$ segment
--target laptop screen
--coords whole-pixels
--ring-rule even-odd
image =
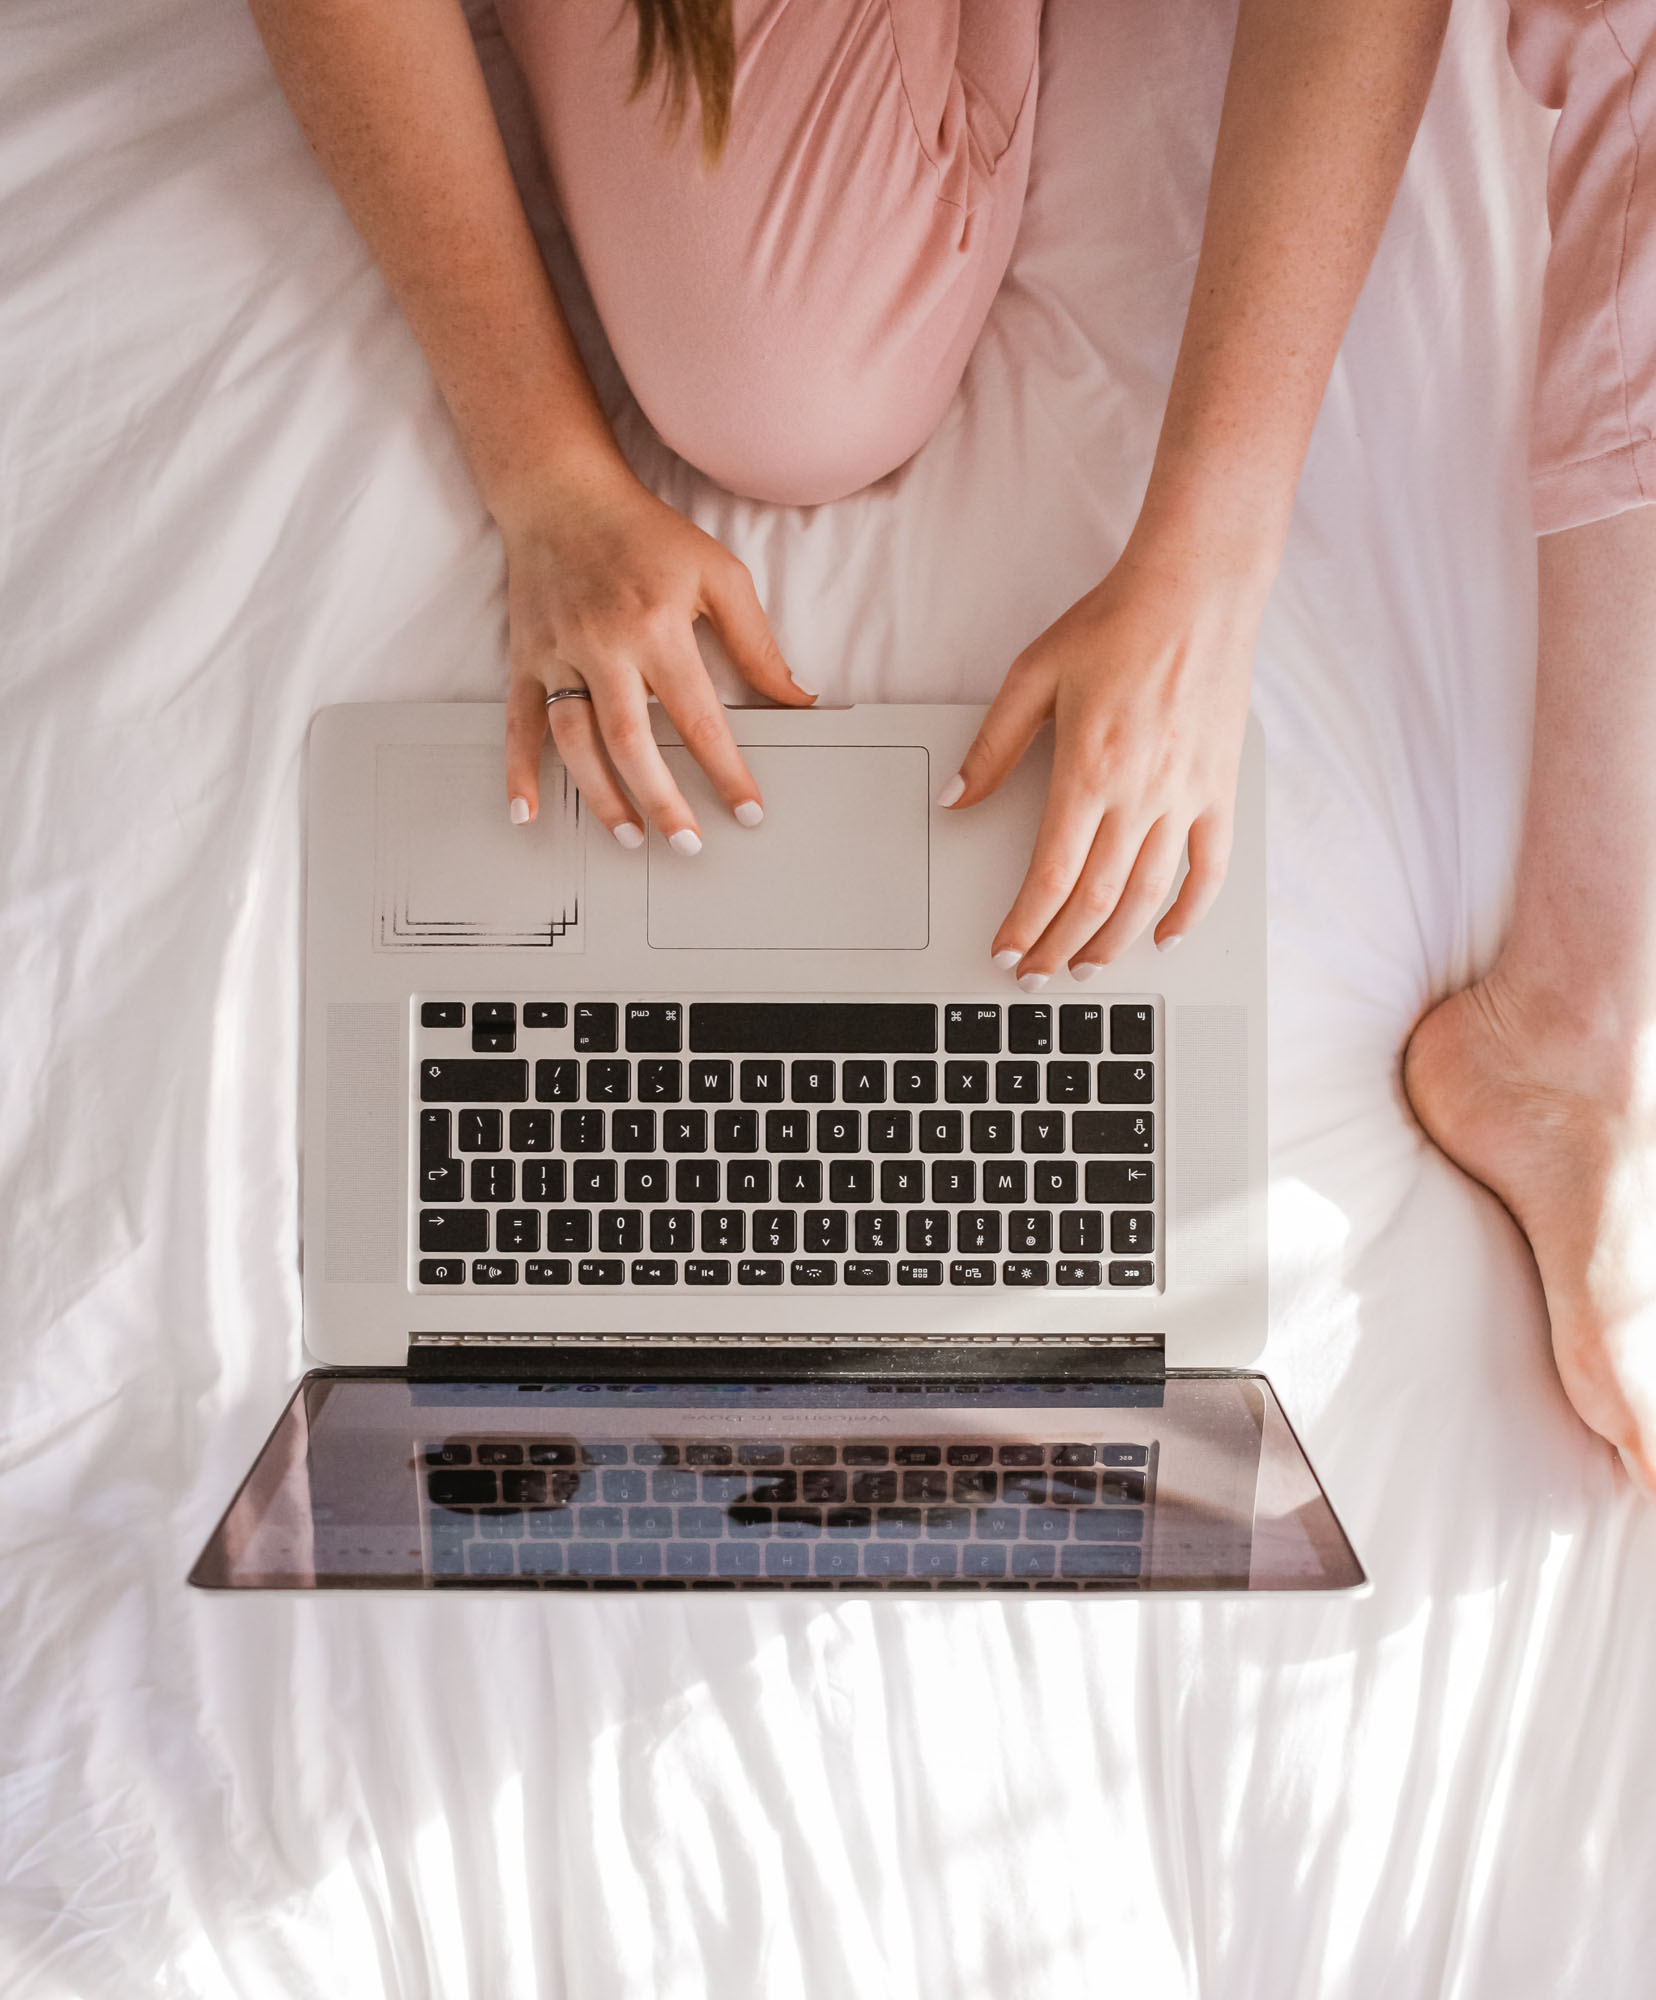
[[[189,1578],[202,1587],[280,1589],[752,1590],[1101,1592],[1333,1590],[1360,1586],[1365,1576],[1265,1378],[1250,1374],[1185,1374],[1139,1383],[601,1384],[411,1382],[402,1375],[316,1372],[304,1378]]]

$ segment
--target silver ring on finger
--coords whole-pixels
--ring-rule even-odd
[[[545,698],[545,706],[549,710],[558,702],[570,699],[579,699],[592,702],[591,690],[583,686],[573,686],[550,691]]]

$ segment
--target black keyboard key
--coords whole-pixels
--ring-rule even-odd
[[[756,1212],[752,1219],[753,1234],[752,1247],[756,1252],[791,1255],[796,1248],[796,1216],[791,1209],[768,1209]]]
[[[458,1150],[463,1153],[496,1153],[502,1150],[504,1129],[502,1115],[498,1110],[464,1110],[458,1116]]]
[[[838,1266],[830,1259],[803,1259],[793,1261],[790,1266],[790,1279],[792,1284],[800,1286],[821,1287],[836,1285],[838,1276]]]
[[[805,1153],[810,1150],[811,1130],[809,1112],[789,1108],[768,1110],[765,1114],[764,1125],[766,1151],[772,1154]]]
[[[996,1279],[996,1266],[992,1260],[982,1259],[956,1260],[949,1265],[950,1284],[956,1286],[982,1287],[995,1285]]]
[[[466,1021],[466,1007],[464,1002],[428,1002],[421,1005],[421,1026],[428,1028],[459,1028],[464,1026]]]
[[[913,1113],[906,1111],[878,1111],[867,1114],[867,1147],[871,1153],[907,1153],[913,1149]]]
[[[983,1062],[947,1062],[944,1067],[944,1099],[951,1104],[982,1104],[988,1101],[989,1066]]]
[[[504,1209],[495,1217],[495,1248],[500,1251],[521,1252],[536,1252],[540,1246],[540,1216],[535,1210]]]
[[[786,1095],[786,1067],[780,1060],[745,1060],[739,1065],[741,1100],[747,1104],[769,1104],[782,1102]]]
[[[1091,1094],[1091,1067],[1087,1062],[1079,1060],[1053,1060],[1046,1065],[1046,1095],[1049,1103],[1067,1105],[1088,1104]]]
[[[585,1085],[587,1099],[591,1102],[627,1103],[631,1096],[631,1063],[624,1059],[594,1059],[587,1062]]]
[[[720,1169],[718,1161],[705,1159],[682,1159],[675,1162],[674,1175],[674,1199],[681,1204],[714,1204],[719,1200]]]
[[[817,1161],[783,1160],[777,1165],[778,1197],[780,1201],[801,1205],[819,1202],[822,1198],[822,1164]]]
[[[1104,1061],[1097,1065],[1097,1097],[1100,1104],[1124,1105],[1154,1103],[1154,1065],[1147,1062]]]
[[[1114,1213],[1111,1218],[1111,1252],[1119,1256],[1146,1256],[1154,1249],[1154,1221],[1152,1213],[1143,1209],[1131,1209]]]
[[[1112,1287],[1147,1287],[1154,1283],[1153,1267],[1149,1262],[1135,1261],[1112,1261],[1109,1266],[1109,1282]]]
[[[515,1003],[477,1002],[471,1008],[472,1037],[471,1045],[474,1052],[480,1054],[508,1054],[516,1047],[517,1010]]]
[[[441,1110],[423,1110],[420,1116],[420,1154],[419,1185],[422,1200],[432,1203],[459,1202],[465,1198],[464,1165],[450,1155],[451,1114]]]
[[[613,1203],[617,1198],[617,1167],[613,1160],[578,1159],[574,1164],[572,1178],[574,1199],[580,1202],[596,1204]]]
[[[602,1111],[582,1108],[562,1110],[559,1120],[559,1142],[561,1150],[568,1154],[600,1152],[605,1146],[605,1116]]]
[[[733,1160],[726,1169],[726,1200],[733,1204],[762,1204],[771,1200],[771,1162],[764,1159],[751,1160]]]
[[[679,1265],[674,1259],[655,1259],[637,1258],[632,1261],[630,1268],[631,1281],[635,1286],[650,1287],[673,1285],[678,1282]]]
[[[773,1259],[756,1258],[742,1260],[737,1267],[738,1284],[750,1286],[780,1286],[783,1281],[784,1266],[781,1262]]]
[[[646,1204],[666,1202],[669,1192],[668,1164],[663,1158],[631,1159],[624,1162],[622,1172],[624,1200],[629,1203]]]
[[[931,1103],[937,1100],[937,1066],[935,1062],[899,1062],[892,1065],[892,1096],[897,1103]]]
[[[606,1259],[582,1259],[578,1266],[578,1278],[581,1285],[606,1286],[619,1286],[625,1282],[626,1265],[621,1261]]]
[[[951,1466],[964,1466],[975,1467],[991,1465],[994,1459],[993,1447],[986,1444],[963,1444],[948,1446],[946,1453],[947,1463]],[[992,1485],[984,1495],[971,1496],[994,1498],[995,1490]],[[956,1499],[962,1497],[957,1490]]]
[[[956,1250],[969,1256],[988,1256],[999,1252],[1001,1248],[1001,1216],[994,1211],[968,1210],[960,1213],[957,1219]]]
[[[944,1009],[944,1048],[950,1054],[981,1055],[997,1055],[1001,1048],[1001,1008],[993,1004],[953,1004]]]
[[[1085,1198],[1089,1203],[1115,1205],[1142,1205],[1152,1203],[1154,1196],[1154,1166],[1128,1161],[1088,1161],[1085,1172]]]
[[[1008,1010],[1008,1049],[1012,1054],[1045,1055],[1052,1051],[1052,1011],[1049,1006],[1013,1004]]]
[[[530,1285],[568,1285],[572,1280],[572,1267],[569,1261],[562,1259],[544,1260],[529,1260],[525,1267],[525,1278]]]
[[[705,1152],[707,1148],[707,1114],[699,1109],[664,1113],[662,1120],[662,1147],[669,1153]]]
[[[581,1096],[580,1064],[572,1059],[541,1059],[535,1064],[535,1094],[537,1101],[545,1103],[559,1102],[566,1103],[578,1102]]]
[[[494,1204],[510,1202],[515,1199],[515,1168],[512,1160],[479,1158],[472,1161],[470,1175],[470,1195],[473,1202]]]
[[[745,1246],[746,1217],[743,1211],[725,1208],[704,1210],[701,1219],[701,1248],[704,1253],[740,1253]]]
[[[847,1247],[848,1220],[844,1211],[828,1209],[808,1210],[803,1217],[802,1249],[810,1255],[843,1254]]]
[[[1050,1268],[1045,1260],[1009,1260],[1002,1265],[1002,1282],[1009,1287],[1029,1288],[1046,1286],[1050,1281]]]
[[[516,1285],[519,1281],[519,1265],[516,1259],[475,1259],[471,1268],[471,1277],[473,1285],[484,1286]]]
[[[453,1285],[465,1283],[466,1267],[463,1259],[457,1257],[450,1259],[423,1259],[418,1266],[418,1281],[425,1285]],[[450,1025],[445,1023],[429,1024],[425,1025]]]
[[[1064,1055],[1095,1056],[1103,1052],[1104,1009],[1099,1004],[1066,1004],[1059,1008],[1059,1052]]]
[[[976,1165],[970,1160],[937,1160],[932,1163],[930,1198],[934,1205],[969,1203],[976,1199]]]
[[[568,1025],[568,1008],[566,1002],[527,1002],[523,1009],[523,1024],[526,1029],[561,1029]]]
[[[619,1010],[615,1003],[575,1003],[573,1010],[573,1046],[577,1052],[585,1054],[607,1054],[615,1052],[618,1046]]]
[[[977,1154],[1004,1154],[1013,1151],[1015,1137],[1014,1114],[1007,1110],[972,1112],[970,1120],[970,1140],[972,1151]],[[1039,1114],[1024,1113],[1025,1119]]]
[[[821,1153],[853,1153],[861,1150],[861,1114],[853,1110],[833,1110],[819,1112],[816,1117],[816,1150]]]
[[[693,1062],[689,1065],[689,1093],[692,1103],[730,1103],[733,1093],[733,1066],[727,1061]]]
[[[725,1259],[691,1259],[686,1261],[684,1268],[685,1281],[688,1285],[701,1286],[729,1285],[731,1277],[731,1264]]]
[[[1025,1061],[1000,1061],[995,1064],[995,1095],[997,1103],[1004,1105],[1038,1103],[1040,1099],[1040,1067],[1038,1063]]]
[[[1154,1149],[1155,1114],[1150,1112],[1118,1111],[1079,1111],[1072,1114],[1073,1148],[1078,1154],[1150,1154]]]
[[[587,1210],[554,1211],[545,1217],[546,1248],[549,1252],[584,1253],[591,1249],[592,1217]]]
[[[1155,1051],[1154,1008],[1148,1005],[1118,1004],[1110,1007],[1110,1050],[1113,1055],[1122,1056],[1150,1055]]]
[[[963,1115],[957,1111],[929,1111],[918,1114],[919,1150],[925,1154],[960,1154],[964,1149],[964,1128]]]
[[[641,1060],[637,1067],[637,1093],[641,1102],[656,1104],[677,1104],[683,1096],[683,1065],[676,1059]]]
[[[1023,1112],[1020,1117],[1020,1136],[1021,1150],[1026,1154],[1053,1154],[1065,1151],[1065,1137],[1066,1115],[1062,1111],[1043,1109]]]
[[[625,1037],[627,1050],[633,1053],[676,1054],[682,1046],[682,1009],[678,1002],[628,1002],[625,1012]]]
[[[649,1218],[650,1248],[654,1254],[684,1253],[694,1249],[695,1225],[694,1211],[683,1208],[653,1210]]]
[[[551,1152],[553,1141],[552,1113],[542,1110],[515,1110],[510,1114],[509,1129],[509,1140],[511,1152],[521,1154],[544,1154]]]
[[[1145,1467],[1148,1463],[1148,1448],[1140,1445],[1100,1445],[1097,1449],[1098,1464],[1108,1467]]]
[[[751,1110],[719,1110],[714,1113],[714,1150],[720,1153],[752,1153],[759,1151],[759,1131],[758,1114]]]
[[[844,1280],[847,1286],[882,1286],[890,1283],[890,1262],[882,1259],[870,1260],[847,1259],[844,1268]]]
[[[1060,1260],[1056,1263],[1056,1282],[1061,1287],[1073,1287],[1096,1288],[1102,1283],[1102,1266],[1097,1260]]]
[[[982,1169],[982,1200],[999,1205],[1023,1206],[1027,1200],[1027,1166],[1023,1160],[985,1160]]]
[[[1078,1199],[1076,1162],[1070,1161],[1054,1161],[1042,1159],[1035,1162],[1033,1177],[1033,1199],[1037,1202],[1049,1204],[1072,1204]]]
[[[900,1217],[897,1211],[888,1209],[872,1209],[859,1212],[854,1218],[854,1239],[856,1251],[863,1254],[895,1253],[900,1247]]]
[[[1066,1213],[1059,1218],[1059,1244],[1062,1252],[1072,1255],[1097,1256],[1103,1249],[1103,1217],[1095,1210],[1082,1209]]]
[[[857,1003],[773,1002],[765,1003],[692,1003],[690,1010],[690,1047],[697,1052],[743,1054],[788,1053],[831,1055],[860,1054],[930,1054],[937,1048],[936,1006],[922,1003]]]
[[[1041,1468],[1045,1462],[1044,1448],[1040,1445],[1022,1444],[1008,1444],[999,1447],[998,1456],[1000,1465],[1017,1468]]]
[[[1046,1255],[1052,1250],[1052,1218],[1049,1212],[1037,1210],[1016,1210],[1006,1216],[1007,1250],[1014,1255]]]
[[[928,1287],[941,1285],[943,1277],[942,1264],[933,1260],[911,1260],[900,1260],[897,1265],[897,1281],[899,1285]]]
[[[917,1204],[924,1199],[924,1166],[918,1161],[883,1160],[880,1164],[880,1201],[886,1205]]]
[[[796,1103],[830,1103],[836,1095],[836,1065],[830,1061],[795,1060],[790,1067],[790,1085],[792,1097]]]
[[[611,1119],[611,1150],[620,1153],[652,1152],[656,1146],[656,1113],[648,1110],[615,1111]]]
[[[598,1248],[601,1252],[631,1254],[643,1250],[643,1217],[639,1210],[620,1208],[600,1211],[598,1218]]]
[[[885,1103],[887,1093],[887,1065],[883,1060],[854,1059],[845,1061],[841,1066],[841,1097],[846,1103],[868,1105]]]
[[[950,1247],[950,1231],[949,1216],[946,1211],[920,1209],[910,1211],[905,1218],[905,1247],[911,1253],[946,1253]]]

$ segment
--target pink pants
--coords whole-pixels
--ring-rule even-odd
[[[499,15],[530,87],[562,212],[616,358],[646,415],[669,446],[727,488],[764,500],[811,505],[866,487],[912,455],[942,420],[1009,260],[1023,205],[1033,129],[1041,0],[735,0],[737,63],[730,139],[720,165],[703,169],[696,95],[676,140],[665,141],[657,89],[628,104],[635,44],[632,9],[620,0],[500,0]]]

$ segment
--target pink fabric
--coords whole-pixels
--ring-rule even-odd
[[[1536,531],[1547,534],[1603,518],[1656,499],[1656,0],[1512,0],[1509,47],[1518,75],[1538,101],[1560,111],[1549,162],[1548,200],[1553,242],[1545,279],[1531,459]]]
[[[697,102],[676,137],[666,135],[656,89],[629,104],[635,36],[625,0],[500,0],[499,14],[530,86],[561,207],[611,345],[644,412],[673,449],[731,490],[764,500],[811,505],[863,488],[908,459],[942,420],[1012,252],[1026,189],[1036,94],[1040,0],[736,0],[737,64],[730,143],[716,168],[702,167]]]

